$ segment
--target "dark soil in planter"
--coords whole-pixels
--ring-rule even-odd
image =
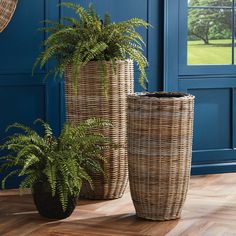
[[[52,197],[50,190],[47,184],[40,182],[36,184],[35,184],[33,188],[33,196],[34,202],[38,211],[41,216],[51,219],[64,219],[70,216],[73,212],[76,206],[77,201],[77,197],[69,197],[68,202],[67,208],[64,212],[63,210],[58,196]]]
[[[157,93],[147,93],[140,96],[147,97],[162,98],[179,98],[188,96],[188,94],[183,93],[165,92],[161,92]]]

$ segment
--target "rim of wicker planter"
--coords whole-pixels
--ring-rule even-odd
[[[152,100],[156,101],[163,100],[187,100],[196,98],[192,95],[187,93],[179,92],[143,92],[139,92],[132,94],[128,95],[128,98],[136,99],[140,99],[149,101]]]
[[[0,34],[5,29],[11,20],[16,8],[18,1],[19,0],[0,0]]]
[[[108,62],[112,63],[117,62],[115,63],[124,62],[131,62],[134,60],[129,59],[126,59],[122,60],[114,60],[116,61],[110,60],[96,60],[98,61],[94,60],[90,61],[85,64],[92,63],[102,62],[106,62],[110,63]]]
[[[100,63],[111,64],[111,65],[115,63],[119,64],[120,63],[129,63],[134,61],[130,59],[125,59],[123,60],[118,60],[114,61],[110,60],[103,60],[93,61],[95,60],[90,61],[83,65],[82,66],[82,67],[86,67],[86,65],[96,64]],[[67,64],[66,67],[67,68],[72,66],[71,64]]]

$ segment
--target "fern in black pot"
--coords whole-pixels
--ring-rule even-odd
[[[103,172],[102,162],[106,161],[103,155],[103,150],[112,147],[108,138],[94,131],[98,128],[109,126],[109,122],[98,119],[89,119],[75,127],[66,123],[60,135],[57,139],[53,134],[52,130],[49,125],[41,120],[37,120],[42,126],[44,131],[43,135],[24,125],[16,123],[8,127],[7,130],[14,128],[22,131],[9,136],[6,141],[1,147],[2,150],[7,150],[8,155],[0,157],[0,159],[4,161],[0,168],[0,171],[10,171],[2,181],[2,187],[4,190],[6,181],[10,176],[15,175],[23,178],[20,186],[20,190],[27,188],[31,188],[35,204],[40,214],[45,217],[55,219],[61,219],[69,217],[75,208],[77,200],[83,181],[87,181],[93,187],[93,181],[89,173],[94,172]]]

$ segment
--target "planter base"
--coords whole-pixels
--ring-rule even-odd
[[[73,197],[68,198],[68,203],[67,207],[65,211],[63,211],[59,198],[60,197],[52,197],[51,193],[45,191],[45,188],[43,183],[39,183],[34,186],[33,191],[33,196],[34,202],[38,211],[40,215],[49,219],[64,219],[70,216],[73,212],[76,206],[77,199]]]
[[[143,214],[139,213],[135,214],[138,216],[136,217],[142,218],[147,220],[158,221],[162,221],[173,220],[177,220],[181,218],[181,215],[179,215],[175,217],[167,218],[163,218],[162,216],[158,217],[149,216],[149,215],[145,213]]]

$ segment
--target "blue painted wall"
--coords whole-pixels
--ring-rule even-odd
[[[60,0],[43,0],[39,1],[25,0],[20,0],[15,14],[9,25],[4,32],[0,34],[0,105],[1,109],[0,124],[0,140],[2,141],[6,135],[4,131],[6,126],[14,122],[20,122],[32,126],[33,121],[37,118],[41,118],[47,120],[52,126],[55,132],[58,133],[63,122],[64,118],[63,83],[51,79],[44,83],[42,79],[44,77],[47,67],[42,71],[37,71],[34,77],[31,76],[31,71],[34,60],[40,51],[40,47],[45,35],[37,30],[40,26],[40,21],[47,19],[59,20],[59,17],[72,13],[63,11],[56,7]],[[163,29],[163,0],[131,0],[127,1],[123,0],[93,0],[94,5],[100,14],[107,12],[111,13],[113,21],[125,20],[131,17],[141,17],[152,24],[155,28],[148,30],[143,30],[142,33],[147,43],[146,55],[147,55],[150,65],[147,71],[150,83],[149,88],[150,92],[162,89],[163,41],[162,42]],[[8,188],[17,187],[17,179],[12,179],[9,183]],[[83,5],[88,5],[90,1],[84,0],[79,1]],[[140,90],[136,81],[136,90]],[[2,177],[0,172],[0,178]]]

